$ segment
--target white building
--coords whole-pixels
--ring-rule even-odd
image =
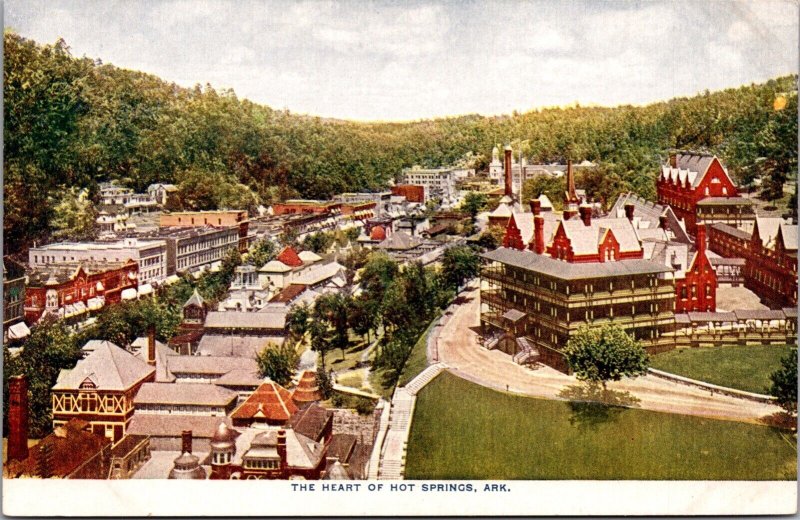
[[[29,249],[29,258],[28,262],[31,267],[40,267],[54,265],[61,263],[88,262],[100,261],[105,262],[124,262],[130,259],[136,261],[139,266],[139,284],[159,283],[167,278],[167,249],[166,242],[162,240],[153,240],[141,241],[134,238],[127,238],[122,240],[111,242],[63,242],[50,244]]]
[[[474,174],[474,170],[462,168],[446,168],[424,169],[416,167],[404,169],[402,173],[400,183],[405,184],[417,185],[425,187],[425,195],[426,201],[432,198],[441,198],[444,203],[452,203],[456,201],[458,197],[458,192],[455,181],[464,179]]]

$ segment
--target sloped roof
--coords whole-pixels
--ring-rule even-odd
[[[653,261],[636,259],[608,262],[586,263],[571,263],[555,259],[546,255],[540,255],[528,250],[524,251],[502,247],[495,250],[482,254],[481,257],[491,261],[495,261],[530,271],[536,272],[562,280],[593,279],[614,276],[621,276],[639,274],[670,272],[671,268]]]
[[[79,361],[73,369],[62,369],[52,390],[78,390],[82,383],[88,379],[100,390],[125,390],[155,373],[155,368],[121,348],[110,342],[100,342],[87,357]]]
[[[214,384],[225,386],[249,386],[256,387],[263,383],[264,379],[259,374],[257,369],[235,369],[226,373],[214,381]]]
[[[291,267],[278,260],[271,260],[259,269],[259,272],[277,272],[281,273],[291,271],[292,269]]]
[[[780,232],[783,240],[784,246],[788,251],[797,251],[798,247],[798,227],[792,224],[782,223],[780,226]]]
[[[628,252],[639,251],[641,247],[636,232],[628,218],[599,218],[592,220],[588,227],[580,219],[566,220],[561,222],[565,232],[571,243],[573,252],[577,255],[597,254],[600,243],[604,236],[605,230],[611,230],[620,246],[620,252]]]
[[[410,235],[404,231],[397,231],[375,246],[381,249],[396,250],[406,250],[411,249],[419,245],[420,241],[417,238]]]
[[[311,469],[317,467],[321,460],[324,450],[322,445],[307,437],[289,428],[286,432],[287,464],[289,467],[296,468]]]
[[[191,306],[195,306],[204,307],[204,299],[200,295],[196,288],[192,294],[183,307],[185,308]]]
[[[333,412],[330,411],[315,403],[314,403],[300,410],[293,414],[289,421],[289,425],[297,432],[313,440],[318,441],[322,438],[326,427],[332,420]]]
[[[257,329],[283,329],[285,325],[285,320],[287,311],[276,311],[272,312],[260,312],[212,311],[207,314],[205,324],[205,329],[234,329],[238,328]]]
[[[197,383],[143,383],[134,399],[134,404],[200,405],[205,406],[225,407],[237,399],[238,393],[232,391],[213,384]]]
[[[331,278],[345,269],[342,265],[337,262],[331,262],[326,264],[311,267],[306,271],[300,274],[297,278],[292,281],[292,284],[309,285],[315,285]]]
[[[299,410],[291,399],[291,393],[281,386],[272,381],[267,381],[257,388],[230,416],[235,419],[262,419],[279,422],[289,420],[292,415]]]
[[[757,229],[763,246],[770,249],[774,249],[778,233],[785,222],[781,217],[756,217],[755,224],[755,228]]]
[[[127,430],[127,434],[146,435],[157,437],[171,437],[180,438],[183,430],[191,430],[193,438],[200,438],[211,439],[216,431],[218,423],[223,422],[229,425],[231,424],[230,418],[226,417],[199,415],[146,414],[139,414],[135,413]]]
[[[308,263],[315,262],[322,260],[322,257],[311,251],[304,250],[299,253],[298,256],[304,263]]]
[[[170,356],[166,358],[167,366],[170,372],[180,374],[205,374],[212,375],[217,374],[221,376],[233,370],[241,369],[246,370],[257,370],[257,366],[255,358],[211,356]]]
[[[197,349],[197,356],[239,357],[252,358],[262,350],[270,342],[280,345],[286,340],[283,336],[262,336],[240,335],[216,334],[205,334],[200,340]]]
[[[352,455],[358,440],[358,436],[350,434],[339,433],[332,435],[331,440],[328,446],[327,458],[334,459],[343,463],[347,463]]]
[[[318,388],[316,375],[314,371],[306,370],[303,373],[297,386],[292,393],[292,398],[296,403],[301,404],[318,401],[322,398]]]
[[[501,218],[510,217],[512,214],[512,208],[508,203],[502,202],[488,215],[491,217],[496,217]]]
[[[298,255],[296,251],[291,246],[287,246],[276,256],[276,260],[277,260],[283,263],[288,266],[293,267],[299,267],[303,265],[303,261]]]

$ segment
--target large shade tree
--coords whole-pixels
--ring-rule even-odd
[[[563,352],[567,359],[568,363],[577,379],[593,383],[600,383],[605,391],[608,381],[617,381],[625,377],[635,377],[645,374],[649,365],[649,360],[646,352],[641,344],[617,325],[604,325],[599,327],[582,326],[570,338]]]

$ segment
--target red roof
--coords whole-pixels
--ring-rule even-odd
[[[301,284],[296,284],[292,283],[283,289],[268,301],[271,303],[288,303],[292,301],[305,291],[307,289],[307,285]]]
[[[386,235],[385,228],[379,225],[372,228],[370,235],[370,240],[377,240],[381,241],[386,239]]]
[[[319,401],[321,397],[317,383],[316,374],[312,371],[305,371],[302,376],[297,386],[293,392],[293,400],[299,404],[308,402]]]
[[[303,265],[303,262],[298,255],[298,253],[291,246],[287,246],[277,255],[276,259],[281,262],[288,266],[293,267],[299,267]]]
[[[252,395],[233,412],[231,416],[233,420],[248,420],[252,419],[270,422],[285,423],[298,409],[291,397],[291,393],[281,386],[271,381],[268,381],[259,386]]]

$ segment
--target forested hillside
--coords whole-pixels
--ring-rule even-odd
[[[363,123],[320,119],[272,109],[237,98],[232,91],[216,91],[209,85],[186,89],[144,73],[122,69],[87,58],[74,58],[64,41],[44,46],[6,31],[4,93],[5,253],[20,251],[34,241],[48,238],[57,219],[54,208],[76,194],[65,187],[85,188],[94,197],[99,182],[116,179],[139,191],[155,181],[178,183],[183,205],[188,208],[247,207],[291,196],[324,198],[341,191],[376,190],[409,165],[439,166],[462,160],[472,151],[483,164],[495,143],[509,142],[524,149],[532,161],[589,160],[600,163],[605,184],[619,190],[631,188],[650,198],[655,194],[653,181],[659,162],[671,148],[705,149],[720,155],[741,183],[765,174],[775,188],[797,171],[797,112],[796,77],[783,77],[766,83],[639,107],[546,109],[500,117],[467,116],[405,123]]]

